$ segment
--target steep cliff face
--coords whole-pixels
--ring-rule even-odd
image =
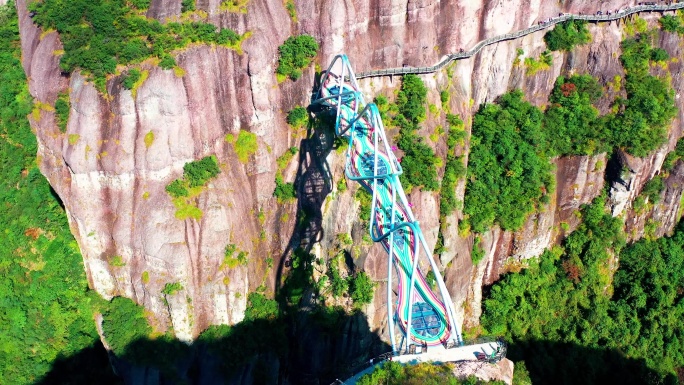
[[[61,76],[54,52],[61,47],[56,33],[41,34],[31,23],[25,9],[25,2],[19,2],[25,69],[29,77],[31,92],[37,100],[53,105],[59,92],[68,90],[72,107],[66,133],[61,135],[49,110],[31,121],[38,134],[42,169],[65,202],[72,228],[81,246],[90,283],[104,298],[121,295],[133,298],[157,315],[161,331],[172,325],[177,337],[189,340],[210,324],[239,322],[243,315],[247,292],[265,281],[264,255],[283,249],[288,239],[280,239],[279,234],[287,234],[292,221],[282,221],[274,212],[289,209],[277,207],[271,196],[274,184],[273,166],[276,157],[294,143],[289,136],[277,107],[280,96],[273,86],[273,60],[262,55],[238,54],[232,50],[202,46],[190,48],[176,57],[185,74],[181,77],[154,66],[143,66],[150,76],[135,92],[123,89],[118,78],[111,79],[107,85],[108,96],[101,95],[77,73],[69,77]],[[222,172],[196,200],[203,213],[201,221],[174,219],[175,209],[164,187],[179,176],[185,163],[215,153],[222,164]],[[237,134],[242,127],[258,134],[259,151],[245,164],[239,162],[232,146],[223,139],[227,133]],[[221,269],[224,248],[229,242],[250,253],[253,262],[247,267]],[[172,296],[161,295],[165,284],[180,282],[184,289]],[[264,227],[270,234],[260,237],[262,226],[255,214],[261,211],[269,213]],[[280,35],[272,31],[268,35],[276,41],[283,40],[289,31]],[[125,266],[113,266],[111,262],[118,255]],[[252,41],[259,53],[262,39],[255,37]],[[155,5],[149,11],[165,7]],[[144,140],[151,133],[153,141]]]
[[[27,0],[18,0],[24,65],[33,97],[52,106],[61,91],[70,94],[71,108],[66,134],[60,132],[48,107],[31,116],[38,139],[40,167],[65,204],[71,226],[81,249],[90,285],[106,298],[120,295],[132,298],[150,311],[158,331],[172,329],[180,339],[191,340],[209,325],[239,322],[243,317],[248,292],[263,284],[273,290],[283,265],[283,252],[300,240],[293,235],[297,204],[280,204],[272,197],[278,157],[292,146],[301,147],[303,134],[291,131],[283,115],[295,105],[307,105],[315,72],[310,67],[297,82],[276,83],[277,48],[290,34],[307,33],[316,37],[321,46],[318,62],[323,68],[335,54],[346,51],[357,71],[389,67],[434,65],[444,54],[471,46],[481,39],[522,29],[561,12],[594,13],[599,9],[595,1],[544,2],[540,0],[449,0],[295,1],[298,22],[291,20],[281,0],[249,0],[246,14],[220,11],[220,0],[198,0],[197,5],[213,24],[252,34],[242,45],[244,52],[198,45],[175,54],[183,75],[143,62],[149,78],[134,92],[124,89],[118,76],[108,79],[106,96],[101,94],[77,72],[67,77],[59,71],[60,38],[56,32],[43,33],[33,24],[26,10]],[[538,255],[578,224],[573,212],[602,192],[607,156],[556,158],[556,197],[515,233],[493,229],[482,236],[486,257],[476,267],[471,263],[472,236],[460,237],[457,230],[460,213],[449,216],[442,230],[447,251],[441,255],[448,287],[466,325],[477,324],[483,285],[490,284],[520,260]],[[567,54],[554,53],[554,66],[531,77],[515,61],[519,47],[526,57],[537,57],[544,49],[543,32],[488,47],[474,58],[457,62],[451,70],[425,76],[430,102],[439,105],[439,90],[448,88],[452,94],[450,109],[461,116],[468,126],[479,104],[491,101],[511,88],[522,88],[530,102],[543,107],[559,73],[590,73],[605,83],[624,73],[616,55],[624,32],[618,23],[590,26],[594,41]],[[340,233],[351,233],[355,238],[354,263],[379,281],[386,277],[386,256],[379,246],[364,245],[352,189],[340,193],[332,183],[319,189],[309,204],[319,204],[320,220],[316,228],[317,254],[323,258]],[[181,175],[184,163],[209,155],[217,155],[222,171],[195,200],[203,218],[179,220],[165,186]],[[647,180],[658,172],[665,156],[681,135],[681,108],[666,145],[646,159],[616,159],[630,171],[610,186],[616,216],[624,212]],[[671,230],[678,217],[684,169],[679,165],[669,174],[662,202],[646,214],[627,214],[627,229],[638,239],[648,218],[657,221],[657,236]],[[440,228],[437,193],[414,192],[410,198],[430,246],[435,245]],[[257,134],[258,149],[245,164],[237,158],[234,146],[224,139],[226,134],[237,135],[241,129]],[[371,329],[385,333],[386,309],[383,282],[378,282],[374,303],[366,308]],[[162,20],[180,15],[180,0],[153,0],[147,15]],[[224,248],[229,242],[249,253],[249,264],[230,269],[223,266]],[[362,80],[367,95],[388,94],[401,83],[394,77]],[[294,161],[283,171],[287,182],[305,173],[316,153],[302,150],[299,165]],[[677,35],[663,34],[660,43],[674,57],[683,58]],[[342,178],[342,156],[333,151],[325,155],[335,182]],[[672,84],[678,96],[682,89],[681,64],[671,62]],[[172,295],[161,293],[167,283],[180,283],[183,289]],[[600,9],[614,9],[635,4],[628,1],[611,1]],[[606,112],[613,95],[609,88],[600,108]],[[424,135],[432,132],[438,121],[431,119],[425,124]],[[465,189],[463,180],[456,189],[461,199]],[[275,270],[265,262],[268,257],[275,259]],[[446,150],[437,144],[438,155]]]

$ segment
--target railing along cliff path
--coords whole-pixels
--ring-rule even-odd
[[[432,73],[442,69],[452,61],[462,59],[469,58],[477,54],[486,46],[503,41],[508,40],[516,39],[524,36],[572,19],[596,22],[608,22],[620,19],[639,12],[660,12],[684,9],[684,2],[661,5],[641,5],[620,10],[611,14],[581,15],[566,14],[552,18],[539,24],[526,29],[511,33],[500,35],[483,40],[478,43],[470,50],[448,55],[435,65],[428,67],[409,67],[393,68],[363,72],[355,74],[357,79],[371,77],[413,74],[423,74]]]

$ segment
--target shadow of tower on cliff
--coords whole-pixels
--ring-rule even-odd
[[[322,219],[323,221],[322,207],[326,198],[332,191],[332,175],[326,158],[335,147],[334,120],[324,112],[314,117],[310,108],[307,108],[308,117],[306,138],[300,142],[298,166],[294,184],[296,191],[297,205],[296,222],[286,248],[282,254],[276,272],[276,294],[280,290],[285,269],[291,267],[291,256],[295,250],[300,249],[307,253],[311,252],[313,246],[323,238]],[[312,95],[318,90],[320,74],[316,74]]]

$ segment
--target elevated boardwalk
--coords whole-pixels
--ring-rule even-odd
[[[623,9],[611,14],[595,15],[580,15],[566,14],[562,16],[554,17],[547,21],[526,29],[512,33],[497,36],[483,40],[478,43],[471,49],[467,51],[446,55],[440,62],[433,66],[427,67],[409,67],[393,68],[363,72],[355,74],[357,79],[373,77],[413,74],[426,74],[435,72],[442,69],[452,61],[469,58],[477,54],[486,46],[503,41],[516,39],[535,32],[546,29],[571,19],[584,20],[591,22],[608,22],[624,18],[636,13],[645,12],[663,12],[684,9],[684,2],[679,3],[658,5],[642,5]]]

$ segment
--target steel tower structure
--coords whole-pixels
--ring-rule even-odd
[[[361,93],[354,73],[346,55],[336,55],[321,77],[319,90],[312,97],[312,108],[335,115],[335,134],[348,139],[349,146],[346,153],[345,172],[347,178],[356,181],[372,195],[370,222],[370,235],[374,242],[380,242],[388,254],[387,300],[388,310],[388,326],[393,352],[407,351],[411,344],[461,346],[463,342],[457,325],[453,303],[419,225],[412,211],[399,179],[402,169],[386,137],[384,126],[377,107],[374,103],[367,103]],[[433,271],[437,287],[432,288],[426,280],[427,271]],[[398,325],[403,337],[398,350],[395,332]],[[429,268],[424,271],[420,266],[421,257],[427,260]],[[393,295],[394,282],[393,270],[396,275],[397,297]]]

